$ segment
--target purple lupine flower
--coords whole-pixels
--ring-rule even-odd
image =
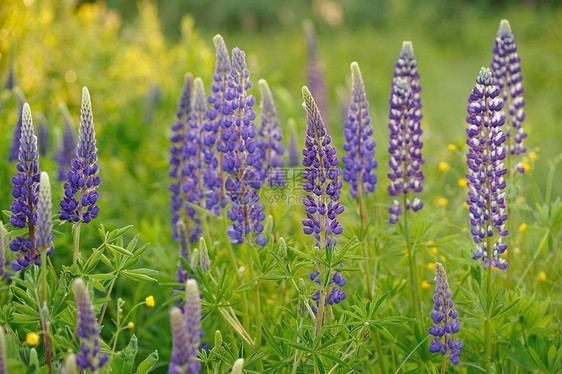
[[[13,67],[13,60],[10,60],[10,62],[8,65],[8,71],[5,84],[6,88],[10,91],[14,89],[16,85],[15,82],[15,75]]]
[[[378,178],[374,172],[377,166],[377,162],[374,158],[376,144],[372,137],[373,133],[373,129],[371,125],[371,118],[369,114],[369,103],[366,97],[363,81],[359,67],[354,61],[351,65],[352,79],[352,99],[347,114],[347,118],[344,124],[344,134],[346,141],[342,147],[346,151],[346,155],[342,157],[345,167],[343,174],[343,179],[350,184],[350,193],[353,198],[357,197],[361,189],[370,192],[374,191]]]
[[[320,112],[324,114],[325,125],[329,124],[329,114],[328,97],[325,78],[324,75],[324,67],[318,55],[317,44],[317,35],[312,22],[308,21],[304,23],[304,25],[307,44],[308,60],[307,71],[307,79],[308,87],[314,98],[320,110]]]
[[[36,210],[38,197],[38,189],[40,180],[39,165],[39,155],[37,151],[37,139],[34,133],[31,111],[29,105],[24,103],[22,113],[22,126],[18,159],[16,166],[17,172],[11,180],[13,184],[12,195],[14,199],[12,204],[10,222],[14,227],[21,228],[27,227],[29,235],[27,239],[22,237],[15,237],[10,244],[10,249],[15,252],[19,252],[24,257],[17,257],[15,261],[11,264],[13,270],[18,271],[30,265],[31,263],[40,264],[39,254],[36,250],[34,243],[35,229],[37,218]]]
[[[253,108],[256,100],[252,95],[248,95],[247,90],[253,85],[249,78],[250,73],[245,60],[245,53],[236,47],[232,52],[232,67],[225,98],[229,104],[223,107],[223,113],[229,114],[222,124],[221,144],[217,147],[224,155],[222,167],[228,175],[225,182],[225,188],[232,207],[226,214],[233,223],[228,229],[228,234],[231,242],[240,244],[249,239],[249,235],[253,232],[255,243],[262,246],[267,242],[267,238],[261,236],[264,226],[261,222],[266,218],[263,209],[263,205],[259,203],[259,190],[262,184],[257,162],[261,156],[255,140],[256,130],[254,122],[256,117]]]
[[[37,217],[35,237],[35,247],[41,251],[46,251],[47,255],[51,254],[53,250],[52,216],[51,218],[52,210],[52,206],[50,182],[48,174],[45,172],[41,172],[40,178],[39,195],[37,206]]]
[[[206,115],[209,121],[205,124],[204,131],[205,129],[204,142],[206,149],[204,160],[208,167],[204,181],[206,189],[206,208],[216,214],[219,214],[226,205],[223,166],[223,159],[228,150],[223,144],[222,139],[222,134],[228,122],[230,127],[230,123],[227,117],[231,113],[230,104],[225,97],[228,87],[228,82],[230,77],[231,65],[229,54],[224,41],[221,35],[217,34],[213,39],[216,51],[216,62],[211,89],[212,93],[208,98],[209,105]]]
[[[63,130],[62,141],[56,157],[58,164],[58,169],[57,180],[60,182],[65,181],[68,170],[70,168],[72,160],[76,154],[76,148],[77,142],[75,130],[73,122],[66,105],[62,101],[59,105],[63,120]]]
[[[344,211],[344,206],[340,204],[339,199],[343,182],[339,181],[339,177],[342,172],[338,166],[339,162],[336,149],[332,144],[332,138],[328,135],[318,107],[307,87],[303,87],[304,105],[307,117],[307,126],[302,164],[305,168],[303,175],[305,182],[302,187],[307,194],[303,201],[305,207],[307,219],[302,221],[304,234],[313,234],[316,240],[315,247],[322,252],[327,248],[332,250],[336,250],[337,240],[336,236],[343,232],[342,226],[336,217]],[[326,298],[328,304],[338,303],[345,299],[347,295],[341,288],[346,284],[346,278],[342,277],[339,270],[332,273]],[[310,279],[320,285],[322,281],[318,270],[310,274]],[[320,290],[313,295],[316,305],[320,303]],[[312,311],[317,312],[314,306]]]
[[[460,322],[457,320],[458,314],[454,307],[454,303],[451,298],[452,295],[449,286],[445,269],[441,263],[435,263],[434,272],[435,270],[435,293],[433,297],[434,303],[433,309],[430,314],[433,321],[433,327],[429,327],[429,333],[434,337],[430,345],[429,350],[433,353],[440,352],[445,356],[449,351],[449,356],[450,362],[454,365],[458,365],[460,351],[464,346],[463,342],[457,339],[453,340],[452,336],[456,334],[460,331]]]
[[[183,220],[179,220],[176,225],[177,225],[176,231],[178,236],[178,241],[180,249],[180,255],[188,264],[190,261],[190,247],[191,243],[188,237],[188,230]],[[178,267],[176,271],[176,278],[178,283],[184,284],[190,276],[187,272],[181,260],[178,260]],[[179,287],[178,290],[182,290]]]
[[[12,139],[10,149],[8,153],[8,161],[14,161],[18,159],[18,155],[20,146],[20,141],[22,129],[22,116],[23,102],[18,99],[18,119],[16,125],[14,129],[14,133]]]
[[[509,233],[505,226],[505,222],[508,218],[504,211],[506,204],[504,191],[507,182],[502,177],[507,173],[507,169],[503,167],[503,161],[506,156],[506,149],[502,146],[506,139],[506,135],[502,132],[501,127],[505,122],[505,117],[501,110],[504,104],[500,96],[500,90],[489,68],[482,68],[476,80],[476,84],[469,97],[469,101],[467,122],[469,126],[467,130],[468,138],[466,142],[469,147],[467,155],[467,162],[469,170],[467,177],[469,190],[467,203],[469,207],[469,221],[472,227],[471,231],[476,247],[471,258],[476,259],[481,258],[485,268],[491,266],[505,270],[509,264],[503,259],[498,256],[507,250],[507,245],[501,241]],[[497,233],[498,239],[494,238]]]
[[[152,122],[153,113],[155,108],[161,100],[162,96],[162,90],[159,84],[155,83],[150,86],[147,96],[146,101],[146,105],[144,115],[144,121],[146,125]]]
[[[500,21],[500,25],[495,42],[495,46],[493,50],[493,60],[491,66],[493,75],[496,83],[500,89],[500,94],[505,104],[505,108],[508,112],[506,119],[506,127],[505,134],[507,138],[507,151],[512,155],[516,155],[525,153],[527,148],[522,143],[527,136],[522,127],[522,124],[525,119],[525,114],[524,109],[525,101],[522,96],[524,89],[521,83],[523,76],[521,75],[520,58],[517,52],[517,48],[509,21],[504,19]],[[524,172],[524,170],[520,165],[516,168],[520,172]]]
[[[38,132],[37,136],[38,138],[38,150],[41,156],[44,157],[46,156],[49,150],[49,134],[47,121],[45,117],[42,112],[37,112]]]
[[[388,190],[390,195],[396,198],[403,193],[403,207],[398,199],[394,200],[389,210],[390,216],[389,223],[396,224],[403,209],[411,209],[415,212],[423,208],[423,202],[417,197],[410,201],[409,193],[421,193],[423,186],[424,176],[420,166],[424,163],[421,152],[423,145],[421,141],[422,130],[420,125],[421,117],[421,106],[419,78],[412,42],[404,41],[397,61],[392,84],[390,102],[389,125],[390,132],[389,151],[390,155],[389,164],[390,171],[388,176],[391,180]]]
[[[92,110],[90,96],[87,88],[83,87],[82,93],[81,116],[80,134],[79,141],[77,148],[77,156],[71,162],[71,168],[67,174],[67,181],[64,185],[65,192],[65,196],[60,202],[61,209],[59,212],[59,219],[77,223],[82,222],[87,223],[96,218],[99,213],[99,206],[95,205],[100,196],[96,189],[101,183],[101,178],[98,174],[99,170],[99,166],[97,163],[97,152]]]
[[[188,138],[189,127],[188,120],[191,113],[193,82],[193,78],[191,73],[186,73],[182,93],[176,114],[176,120],[171,128],[172,134],[170,140],[172,144],[169,149],[171,156],[170,160],[171,168],[168,175],[174,180],[169,187],[171,194],[171,206],[170,211],[172,215],[171,222],[173,230],[172,238],[179,242],[179,235],[177,231],[177,223],[181,218],[187,226],[185,220],[189,211],[194,216],[195,210],[186,204],[186,193],[189,191],[184,191],[184,187],[189,190],[190,186],[187,182],[188,175],[190,171],[187,163],[192,150],[190,146],[187,142]]]
[[[77,328],[76,335],[80,340],[80,352],[76,356],[76,364],[83,369],[89,369],[95,372],[106,364],[110,356],[101,353],[101,348],[99,340],[99,333],[93,307],[88,294],[85,283],[81,278],[76,278],[73,283],[73,288],[78,311],[77,312]]]
[[[300,155],[298,143],[297,138],[298,138],[297,134],[296,125],[294,119],[290,117],[289,122],[289,134],[288,157],[288,167],[295,167],[300,165]]]
[[[201,363],[196,359],[202,333],[201,326],[201,309],[199,289],[195,280],[191,279],[186,282],[186,295],[184,309],[184,315],[178,307],[173,307],[170,313],[172,332],[172,351],[171,360],[168,373],[173,374],[194,374],[199,372],[201,368]]]
[[[263,165],[257,167],[262,173],[261,179],[265,184],[266,180],[270,186],[276,185],[282,188],[285,184],[285,174],[282,169],[284,163],[281,157],[284,153],[283,143],[282,145],[283,136],[281,128],[279,126],[279,122],[275,105],[271,91],[266,81],[262,79],[258,83],[261,98],[260,105],[262,109],[261,124],[258,135],[257,147],[262,157],[257,161]]]

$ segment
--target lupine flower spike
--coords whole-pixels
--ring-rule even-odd
[[[350,184],[350,193],[353,198],[357,198],[358,194],[363,190],[367,192],[373,192],[375,188],[377,180],[377,176],[374,172],[377,166],[377,161],[374,159],[375,155],[375,142],[372,137],[373,133],[373,129],[371,125],[371,118],[369,114],[369,103],[366,97],[365,89],[359,66],[356,62],[351,63],[352,81],[352,99],[347,112],[347,117],[344,124],[344,134],[346,141],[342,147],[346,151],[346,155],[342,157],[345,167],[343,174],[343,179]]]
[[[8,161],[13,161],[18,159],[18,155],[20,146],[20,141],[22,129],[22,116],[23,102],[20,100],[18,100],[18,119],[14,131],[9,152],[8,153]]]
[[[527,135],[523,129],[522,124],[525,119],[525,114],[524,109],[525,101],[522,96],[524,89],[521,83],[523,77],[521,74],[520,58],[517,52],[517,48],[509,21],[505,20],[501,20],[493,51],[493,60],[491,66],[493,75],[500,90],[500,94],[504,102],[504,108],[507,112],[505,125],[506,144],[508,164],[512,155],[515,156],[525,153],[527,148],[522,144]],[[519,172],[523,173],[525,170],[521,163],[517,163],[516,167]]]
[[[73,281],[73,288],[78,309],[77,320],[77,331],[76,335],[80,340],[80,351],[76,356],[77,365],[83,369],[89,369],[95,372],[106,364],[109,358],[108,355],[101,353],[101,348],[98,335],[99,335],[95,314],[84,282],[80,277]]]
[[[317,35],[313,23],[309,20],[304,21],[304,28],[307,45],[308,56],[307,75],[307,79],[308,87],[314,98],[320,110],[324,115],[325,126],[328,126],[329,122],[328,118],[329,114],[328,96],[324,74],[324,67],[318,54],[317,41]]]
[[[435,293],[433,297],[434,305],[430,315],[433,321],[433,327],[429,328],[429,333],[434,337],[430,345],[429,349],[431,353],[441,352],[444,357],[449,351],[449,360],[454,365],[458,365],[460,351],[464,346],[463,342],[456,339],[453,342],[453,336],[459,332],[460,328],[460,324],[458,320],[458,314],[454,307],[454,303],[451,298],[451,293],[445,270],[441,263],[435,263],[434,272],[435,270]]]
[[[67,174],[67,182],[64,184],[65,196],[60,202],[59,218],[70,223],[87,223],[96,218],[99,213],[99,206],[95,205],[99,197],[99,192],[95,190],[101,183],[101,178],[98,174],[99,170],[99,166],[97,163],[97,152],[94,126],[90,96],[86,87],[84,87],[82,93],[81,116],[80,135],[77,150],[77,156],[71,162],[71,168]]]
[[[262,205],[259,201],[259,191],[262,185],[260,173],[256,168],[261,155],[256,146],[256,130],[254,122],[256,117],[253,107],[256,101],[254,97],[246,92],[253,86],[249,78],[250,74],[245,59],[245,53],[237,47],[232,50],[232,67],[225,96],[229,106],[223,107],[223,112],[229,113],[223,124],[220,150],[224,152],[223,169],[228,175],[225,182],[225,186],[232,208],[226,213],[233,223],[228,229],[228,234],[231,242],[241,244],[247,240],[251,240],[249,236],[253,232],[255,243],[262,246],[267,242],[267,238],[261,235],[264,228],[262,222],[265,218]]]
[[[421,107],[419,77],[417,70],[417,63],[411,42],[404,42],[397,62],[391,91],[389,121],[390,136],[389,147],[390,158],[389,163],[390,171],[388,175],[391,180],[388,190],[390,195],[396,198],[389,210],[390,216],[389,223],[396,224],[403,209],[417,211],[423,207],[423,202],[417,197],[411,200],[411,193],[421,193],[424,176],[420,166],[424,163],[421,152],[423,144],[421,140],[422,130],[420,125],[421,117]],[[397,197],[403,195],[402,204]]]
[[[507,245],[502,242],[508,231],[505,227],[505,222],[508,218],[504,211],[506,207],[504,190],[507,182],[502,178],[507,172],[502,163],[506,156],[506,150],[503,146],[507,136],[502,132],[501,127],[506,120],[501,110],[504,104],[500,96],[500,89],[497,85],[489,68],[482,68],[476,80],[476,85],[469,97],[468,115],[467,120],[469,126],[467,130],[468,138],[466,142],[469,147],[467,155],[467,162],[469,170],[467,176],[468,188],[469,221],[472,227],[471,231],[475,244],[472,259],[482,259],[485,268],[491,266],[505,270],[509,264],[499,256],[507,250]]]
[[[41,172],[39,192],[39,197],[37,207],[37,218],[35,238],[35,247],[41,251],[46,251],[47,255],[51,254],[53,250],[52,216],[51,218],[52,208],[51,191],[49,177],[46,172]]]
[[[38,146],[41,157],[45,157],[49,151],[49,144],[50,146],[49,137],[48,124],[46,118],[42,112],[37,112],[38,132]]]
[[[184,235],[191,236],[187,233],[178,233],[178,221],[183,220],[187,229],[187,219],[190,212],[193,218],[195,210],[186,204],[186,193],[189,191],[190,185],[184,182],[188,177],[189,169],[187,164],[191,150],[187,143],[188,126],[188,120],[192,110],[192,100],[193,78],[191,73],[186,73],[182,93],[176,114],[176,120],[172,126],[172,135],[170,140],[172,144],[169,149],[171,156],[170,160],[171,168],[168,174],[173,180],[169,187],[171,194],[171,206],[170,211],[172,215],[171,223],[173,230],[172,238],[180,242],[180,235]],[[187,191],[183,191],[185,187]]]
[[[209,120],[205,125],[205,133],[204,142],[206,147],[205,161],[209,169],[216,170],[215,173],[208,172],[205,179],[205,184],[207,191],[206,208],[217,214],[219,214],[226,205],[225,196],[223,157],[228,150],[222,142],[222,135],[227,123],[230,125],[227,117],[231,111],[229,102],[225,96],[227,91],[231,68],[229,53],[226,47],[224,40],[221,35],[217,34],[213,39],[216,51],[216,61],[215,70],[211,87],[212,92],[208,99],[209,105],[206,116]]]
[[[342,172],[338,166],[339,160],[336,154],[337,150],[332,144],[332,139],[327,133],[319,110],[310,92],[307,87],[303,87],[304,106],[307,116],[307,126],[302,163],[305,168],[303,175],[305,181],[303,188],[307,195],[303,198],[307,219],[302,221],[304,234],[313,234],[316,240],[315,247],[322,252],[327,248],[335,251],[337,244],[337,236],[343,232],[343,228],[336,217],[344,211],[344,206],[340,204],[339,199],[343,182],[338,180]],[[340,302],[346,298],[347,294],[341,289],[346,283],[346,278],[342,277],[340,271],[336,271],[330,274],[331,279],[326,294],[326,302],[331,305]],[[310,279],[320,286],[322,282],[319,271],[316,270],[310,274]],[[317,306],[325,302],[320,303],[321,291],[319,290],[313,296]],[[317,312],[317,307],[312,307],[313,312]]]
[[[40,178],[39,167],[39,156],[37,148],[37,139],[34,133],[31,111],[29,105],[25,102],[22,112],[22,128],[20,140],[20,146],[16,168],[17,172],[11,180],[13,184],[12,195],[14,198],[11,209],[12,215],[10,219],[10,223],[17,228],[28,228],[28,238],[18,237],[14,238],[10,244],[10,249],[15,252],[19,252],[24,257],[17,257],[11,266],[14,271],[18,271],[34,263],[39,266],[40,262],[39,254],[36,250],[35,245],[35,227],[37,219],[36,211],[38,196],[38,190]]]
[[[61,102],[59,105],[63,122],[63,129],[62,140],[56,158],[59,165],[57,179],[60,182],[66,180],[66,175],[71,165],[71,160],[75,157],[77,142],[74,124],[65,104]]]
[[[283,143],[282,145],[283,136],[277,116],[277,112],[271,91],[266,81],[262,79],[258,83],[260,91],[260,105],[262,109],[261,124],[259,129],[258,148],[261,154],[260,162],[264,165],[257,168],[261,170],[262,176],[262,181],[267,183],[271,186],[276,185],[280,187],[284,186],[285,182],[285,177],[284,173],[281,169],[284,163],[281,157],[284,153]]]
[[[168,373],[172,374],[191,374],[198,373],[201,368],[201,363],[196,359],[201,336],[201,310],[199,289],[195,280],[191,279],[186,282],[186,296],[184,308],[185,316],[178,307],[172,308],[170,315],[172,330],[172,355]]]

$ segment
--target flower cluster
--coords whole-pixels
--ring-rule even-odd
[[[22,130],[22,110],[23,102],[19,101],[18,104],[18,119],[16,125],[14,129],[14,133],[12,139],[10,148],[8,154],[8,161],[13,161],[18,159],[19,150],[20,146],[20,141]]]
[[[28,228],[29,236],[27,239],[22,237],[17,237],[12,240],[10,244],[10,249],[15,252],[19,252],[24,257],[17,257],[15,261],[11,264],[13,270],[18,271],[30,265],[31,263],[40,264],[39,254],[36,250],[34,243],[35,227],[37,219],[36,209],[38,197],[38,189],[40,180],[39,163],[39,156],[37,148],[37,139],[34,133],[31,111],[29,105],[25,103],[22,110],[22,121],[20,143],[18,158],[16,165],[16,173],[11,180],[13,184],[12,195],[14,198],[11,208],[12,215],[9,222],[15,227],[20,228]]]
[[[420,166],[424,163],[421,152],[423,144],[421,140],[422,132],[420,122],[422,117],[421,110],[419,75],[413,48],[411,42],[404,42],[397,62],[393,80],[390,101],[389,126],[390,132],[389,151],[390,155],[389,164],[390,171],[388,176],[391,180],[388,190],[390,195],[396,197],[403,193],[404,208],[396,198],[389,209],[390,215],[389,223],[396,224],[403,208],[418,211],[423,207],[422,201],[417,197],[411,202],[408,193],[418,193],[422,191],[424,176]]]
[[[369,103],[366,97],[365,89],[358,63],[354,62],[351,64],[352,80],[352,101],[349,106],[346,120],[344,124],[344,135],[347,141],[342,145],[347,154],[341,158],[345,165],[343,173],[343,179],[350,184],[350,193],[353,198],[356,198],[361,190],[365,190],[369,192],[373,192],[378,179],[374,171],[377,167],[377,161],[374,159],[375,155],[375,142],[372,137],[373,133],[373,129],[370,123],[371,119],[369,112]]]
[[[41,157],[45,157],[49,150],[49,144],[50,146],[49,137],[48,124],[46,119],[42,112],[37,112],[38,132],[37,137],[38,135],[38,150],[41,156]]]
[[[454,307],[454,303],[451,298],[451,294],[445,270],[441,263],[436,263],[434,268],[435,272],[435,293],[433,297],[434,305],[430,315],[433,321],[433,327],[429,327],[429,333],[434,337],[430,345],[429,350],[433,353],[440,352],[445,356],[449,350],[449,356],[450,362],[454,365],[458,365],[460,351],[464,346],[463,342],[456,339],[453,341],[452,336],[459,332],[460,328],[460,324],[458,320],[458,314]]]
[[[504,101],[505,106],[508,111],[505,134],[507,138],[507,150],[512,155],[518,155],[526,152],[526,148],[522,143],[527,136],[522,127],[525,116],[524,108],[525,102],[522,96],[524,89],[521,83],[523,77],[521,74],[520,60],[512,31],[508,20],[503,19],[500,24],[495,41],[495,46],[493,50],[493,61],[491,65],[493,75],[500,90],[500,94]],[[518,171],[524,172],[523,166],[518,166]]]
[[[87,223],[96,218],[99,213],[99,206],[95,205],[100,196],[96,189],[101,183],[101,178],[98,174],[99,170],[99,166],[97,163],[97,152],[95,135],[90,96],[86,87],[84,87],[82,93],[80,134],[79,141],[77,148],[77,156],[71,162],[71,168],[67,174],[67,182],[64,184],[65,196],[60,202],[61,211],[59,211],[59,216],[61,220],[78,223],[82,222]]]
[[[186,282],[186,295],[184,309],[184,315],[179,308],[175,307],[170,311],[170,315],[172,331],[172,349],[171,360],[168,373],[173,374],[194,374],[199,372],[201,368],[201,363],[196,360],[202,332],[201,327],[201,309],[199,289],[195,280],[191,279]]]
[[[507,245],[502,242],[502,238],[508,234],[505,224],[508,215],[504,213],[505,206],[505,192],[506,182],[502,177],[507,173],[507,169],[503,167],[503,161],[506,156],[506,149],[502,147],[506,139],[506,135],[502,132],[501,127],[505,122],[505,118],[502,112],[503,102],[500,96],[500,89],[497,85],[489,68],[482,68],[476,80],[476,84],[469,97],[468,115],[467,120],[469,126],[467,130],[468,138],[466,142],[469,147],[467,155],[467,162],[469,170],[467,177],[469,190],[467,203],[469,207],[469,220],[472,227],[471,231],[476,247],[471,258],[476,259],[481,258],[485,268],[491,266],[502,269],[507,269],[508,263],[498,256],[506,251]],[[496,232],[499,237],[495,240]]]
[[[314,97],[321,112],[324,113],[324,117],[325,123],[328,123],[328,116],[329,112],[328,103],[328,97],[325,79],[324,76],[324,67],[318,55],[317,44],[317,35],[314,27],[311,22],[306,22],[304,25],[307,44],[308,59],[307,72],[307,78],[308,88]]]
[[[186,73],[182,93],[176,114],[176,120],[171,129],[172,133],[170,140],[172,144],[169,149],[171,156],[170,161],[171,167],[169,174],[173,181],[169,187],[171,194],[171,206],[170,211],[172,215],[171,221],[173,230],[173,239],[179,241],[181,234],[177,232],[177,224],[179,220],[184,220],[184,225],[187,218],[191,218],[195,222],[194,218],[196,211],[186,203],[186,195],[193,186],[194,179],[190,178],[191,171],[187,163],[192,151],[188,139],[189,127],[188,120],[192,110],[192,101],[193,79],[192,74]],[[197,235],[189,235],[193,241],[197,241]],[[195,224],[196,228],[193,230],[193,234],[197,233],[198,224]]]
[[[343,228],[336,217],[344,211],[344,206],[340,204],[339,199],[343,182],[339,181],[339,177],[342,172],[338,166],[339,160],[336,155],[337,149],[333,146],[331,137],[326,133],[326,129],[319,110],[310,92],[307,87],[303,87],[304,106],[307,114],[307,126],[302,163],[305,168],[303,175],[304,180],[303,189],[307,194],[303,201],[305,207],[307,219],[302,221],[304,234],[313,234],[316,240],[315,247],[323,251],[326,247],[335,251],[337,243],[336,235],[342,234]],[[336,271],[331,274],[330,285],[334,284],[327,293],[326,297],[329,304],[338,303],[347,297],[346,293],[340,289],[347,281]],[[310,279],[321,285],[320,274],[318,270],[310,274]],[[320,299],[320,290],[312,296],[318,306]]]
[[[247,93],[252,84],[249,78],[250,73],[245,60],[245,53],[236,47],[232,52],[232,66],[225,98],[228,102],[228,106],[223,106],[223,112],[229,114],[223,123],[220,151],[224,153],[222,168],[228,175],[225,182],[227,196],[231,202],[231,209],[226,213],[234,225],[228,228],[228,233],[231,242],[241,244],[249,234],[253,232],[255,236],[255,243],[262,246],[266,244],[267,238],[261,236],[264,226],[261,222],[265,219],[263,205],[259,203],[259,190],[262,185],[257,163],[261,155],[256,146],[256,130],[254,122],[256,117],[253,107],[255,103],[255,98]]]
[[[205,186],[207,190],[206,195],[206,208],[218,214],[225,205],[224,177],[222,172],[224,154],[228,151],[222,143],[222,134],[228,120],[227,116],[231,112],[229,108],[229,104],[225,96],[227,91],[231,68],[231,64],[229,54],[222,36],[217,34],[213,39],[216,51],[216,62],[215,71],[211,88],[212,93],[208,98],[209,105],[206,115],[208,119],[204,127],[205,131],[204,142],[206,149],[204,160],[208,167],[204,180]],[[215,154],[215,147],[218,152]]]
[[[52,206],[50,182],[48,174],[45,172],[41,172],[40,179],[39,194],[37,208],[37,217],[35,239],[35,247],[41,251],[46,251],[48,256],[53,250],[52,216],[51,218]]]
[[[279,126],[279,122],[275,105],[271,91],[266,81],[262,79],[258,82],[261,99],[260,104],[262,109],[261,124],[259,131],[257,145],[262,157],[258,160],[260,165],[256,167],[261,171],[261,178],[263,182],[268,182],[270,186],[276,185],[280,187],[285,186],[285,173],[279,168],[283,167],[284,163],[280,156],[284,154],[283,142],[283,135]]]
[[[80,352],[76,356],[77,365],[83,369],[89,369],[95,372],[106,364],[109,358],[107,354],[102,354],[98,336],[99,334],[95,314],[84,282],[80,277],[73,281],[73,288],[78,309],[77,320],[77,328],[76,335],[80,340]]]
[[[64,127],[61,144],[56,157],[59,166],[58,171],[57,180],[63,182],[66,178],[67,170],[71,164],[72,160],[76,154],[76,149],[77,141],[73,123],[67,108],[65,104],[61,102],[60,106],[63,119],[63,127]]]

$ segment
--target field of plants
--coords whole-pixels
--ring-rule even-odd
[[[0,4],[0,373],[332,373],[562,373],[562,177],[562,67],[562,7],[551,1],[482,1],[344,0],[142,1],[16,0]]]

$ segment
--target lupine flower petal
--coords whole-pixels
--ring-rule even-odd
[[[525,101],[522,95],[524,91],[521,82],[523,78],[521,74],[520,60],[512,31],[508,20],[503,19],[500,24],[495,41],[495,46],[493,50],[493,60],[491,66],[493,75],[500,90],[500,94],[504,101],[507,112],[505,124],[506,146],[509,154],[506,156],[522,154],[526,152],[526,147],[522,144],[527,135],[523,129],[522,124],[525,119],[525,114],[524,109]]]
[[[500,96],[500,89],[497,85],[489,68],[482,68],[476,80],[476,85],[469,97],[468,116],[466,120],[469,125],[467,132],[468,138],[466,142],[469,147],[467,155],[467,162],[469,171],[466,177],[468,181],[468,198],[466,202],[469,206],[469,221],[472,227],[471,231],[475,244],[472,259],[482,259],[485,268],[491,266],[505,270],[509,264],[498,256],[507,250],[507,244],[503,243],[503,238],[508,232],[504,226],[508,216],[504,211],[506,204],[504,191],[507,182],[502,178],[507,172],[502,163],[506,156],[506,149],[502,146],[506,139],[506,135],[502,132],[501,127],[505,123],[505,118],[502,112],[503,102]]]
[[[389,125],[390,133],[389,150],[390,156],[389,165],[390,171],[388,175],[391,181],[388,187],[389,194],[396,198],[389,210],[390,216],[389,222],[393,224],[398,223],[398,218],[403,209],[418,211],[423,207],[423,203],[417,197],[410,201],[409,193],[418,193],[422,191],[424,176],[420,166],[424,163],[421,152],[423,144],[421,140],[422,130],[420,125],[421,117],[421,107],[419,79],[419,74],[417,70],[417,63],[411,42],[404,42],[395,69],[390,101]],[[403,208],[398,197],[403,193],[405,205]]]
[[[14,129],[14,133],[12,139],[10,149],[8,153],[8,161],[13,161],[18,159],[18,154],[20,146],[20,141],[22,129],[22,112],[24,103],[18,100],[18,120]]]
[[[335,251],[337,243],[336,236],[342,233],[342,229],[337,217],[345,208],[340,204],[339,199],[343,182],[339,181],[342,169],[337,166],[339,161],[336,155],[337,149],[331,144],[332,139],[326,132],[325,126],[319,110],[310,92],[307,87],[303,87],[304,106],[307,116],[307,126],[302,164],[306,167],[302,177],[306,180],[302,188],[307,194],[303,201],[305,207],[307,219],[303,221],[304,230],[305,234],[314,234],[316,247],[323,251],[326,247]],[[347,280],[341,276],[340,271],[334,271],[330,276],[331,278],[326,296],[326,300],[328,304],[338,303],[345,299],[347,294],[341,290]],[[316,270],[310,274],[310,279],[321,285],[320,272]],[[319,305],[320,292],[312,294],[314,301]]]
[[[369,103],[366,97],[363,81],[359,67],[354,61],[351,65],[352,77],[352,99],[347,112],[347,117],[344,124],[344,134],[346,141],[343,146],[347,154],[341,158],[345,165],[343,173],[343,179],[350,184],[350,193],[353,198],[357,198],[359,191],[359,184],[366,192],[373,192],[377,181],[377,176],[374,172],[377,167],[377,161],[374,159],[375,155],[375,142],[372,137],[373,129],[370,123],[371,119],[369,112]]]
[[[80,339],[80,352],[76,356],[76,361],[78,366],[84,369],[88,369],[95,371],[103,367],[109,358],[106,354],[101,354],[101,348],[98,336],[99,334],[95,314],[84,282],[80,277],[73,281],[73,288],[78,309],[77,322],[78,320],[76,336]]]
[[[37,220],[35,236],[35,247],[41,251],[46,250],[48,255],[52,250],[53,244],[52,221],[51,212],[52,214],[52,208],[51,191],[49,177],[46,172],[41,172],[39,192],[39,197],[37,207]]]

